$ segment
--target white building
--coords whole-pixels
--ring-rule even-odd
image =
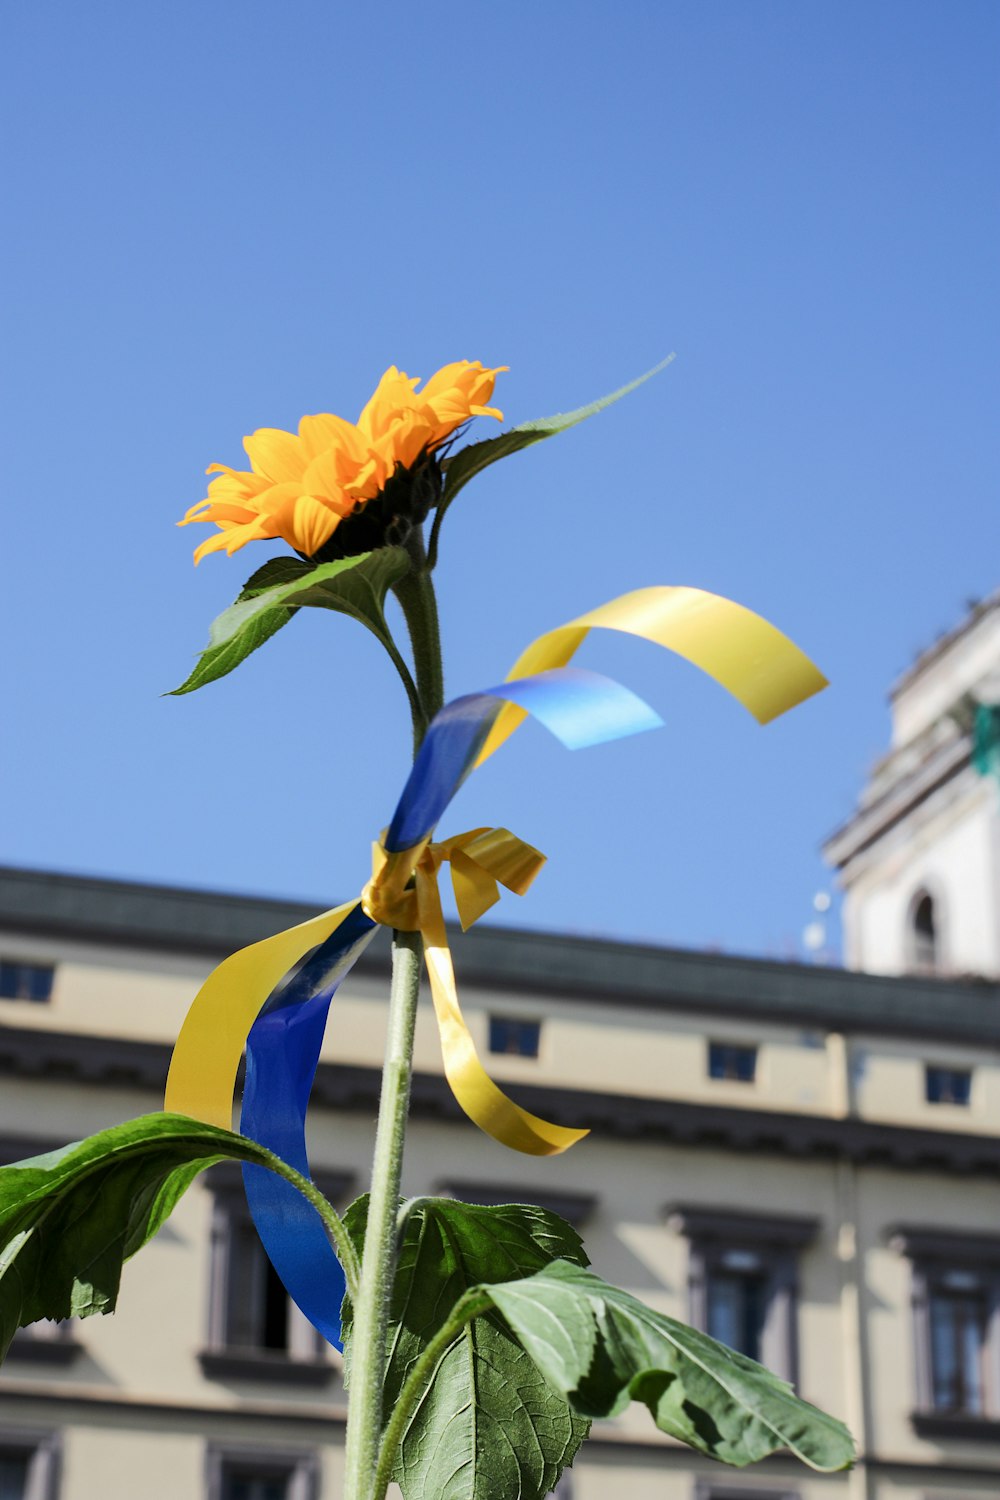
[[[891,690],[892,738],[890,751],[876,764],[853,817],[830,838],[823,853],[838,870],[845,894],[843,915],[846,959],[850,968],[885,974],[919,973],[996,979],[1000,974],[1000,778],[981,774],[972,761],[973,732],[977,705],[1000,703],[1000,595],[1000,590],[973,609],[962,623],[922,654]]]

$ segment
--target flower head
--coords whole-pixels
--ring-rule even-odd
[[[359,553],[389,541],[404,541],[411,527],[424,519],[441,492],[440,450],[454,432],[473,416],[503,417],[501,412],[486,404],[492,396],[496,375],[507,367],[487,369],[478,362],[460,361],[443,367],[418,391],[419,381],[390,366],[355,424],[328,413],[302,417],[296,434],[277,429],[261,428],[243,441],[252,468],[246,472],[213,463],[207,497],[190,508],[179,525],[210,521],[220,529],[197,547],[194,561],[221,549],[231,554],[252,540],[282,538],[301,554],[326,560]]]

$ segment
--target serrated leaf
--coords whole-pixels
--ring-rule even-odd
[[[403,1438],[393,1475],[406,1500],[495,1500],[502,1495],[537,1500],[549,1493],[585,1438],[590,1425],[548,1383],[500,1318],[490,1313],[469,1323],[444,1357]],[[384,1390],[384,1411],[391,1412],[408,1373],[464,1291],[479,1282],[519,1278],[561,1256],[585,1266],[587,1259],[577,1233],[555,1214],[534,1206],[479,1207],[444,1199],[426,1199],[414,1207],[407,1220],[390,1311],[389,1360]],[[368,1199],[361,1198],[346,1211],[345,1226],[361,1253]],[[345,1356],[350,1360],[352,1325],[349,1298],[344,1305]]]
[[[615,1415],[634,1399],[646,1405],[660,1430],[729,1465],[744,1466],[785,1447],[810,1466],[825,1472],[846,1468],[854,1459],[854,1446],[846,1426],[795,1396],[789,1385],[756,1363],[691,1328],[653,1310],[588,1271],[562,1259],[529,1277],[484,1288],[538,1368],[578,1411],[592,1417]]]
[[[490,465],[535,443],[567,430],[610,406],[640,386],[671,363],[676,356],[672,354],[650,370],[612,393],[573,411],[523,423],[495,437],[471,444],[461,449],[447,460],[444,467],[444,481],[431,534],[428,552],[429,567],[433,568],[436,563],[440,527],[445,513],[456,496],[468,482]]]
[[[16,1330],[42,1318],[55,1320],[114,1311],[123,1264],[156,1233],[196,1175],[225,1157],[269,1166],[271,1156],[251,1140],[180,1115],[158,1113],[135,1119],[68,1146],[0,1169],[0,1360],[4,1357]]]
[[[373,632],[395,660],[399,657],[384,617],[384,600],[389,589],[411,566],[404,548],[388,547],[324,564],[313,564],[294,558],[272,558],[248,580],[235,602],[212,622],[208,644],[188,678],[171,695],[186,694],[228,674],[290,620],[299,607],[321,607],[352,616]]]

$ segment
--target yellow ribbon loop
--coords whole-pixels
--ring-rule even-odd
[[[793,642],[763,618],[731,600],[696,588],[658,585],[624,594],[533,640],[508,674],[508,681],[567,665],[592,628],[606,628],[637,636],[667,648],[707,673],[747,708],[763,725],[827,686],[826,679]],[[497,718],[476,763],[480,766],[524,722],[526,709],[506,703]]]
[[[499,884],[517,894],[525,894],[544,863],[544,856],[506,829],[475,829],[440,843],[425,843],[404,851],[389,854],[380,843],[373,846],[373,875],[362,896],[363,909],[373,920],[406,931],[421,931],[442,1050],[445,1075],[460,1107],[479,1128],[504,1145],[527,1154],[543,1156],[561,1153],[589,1132],[553,1125],[518,1106],[495,1084],[481,1064],[458,1001],[457,990],[438,885],[440,867],[448,862],[462,927],[465,931],[499,899]]]

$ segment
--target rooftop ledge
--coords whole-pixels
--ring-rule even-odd
[[[531,992],[545,999],[625,1003],[641,1009],[707,1013],[789,1023],[810,1028],[1000,1043],[1000,984],[988,981],[890,977],[776,961],[477,924],[467,935],[455,934],[462,985]],[[313,916],[323,905],[0,866],[0,931],[217,958]],[[388,936],[380,934],[358,964],[360,974],[384,971]]]

